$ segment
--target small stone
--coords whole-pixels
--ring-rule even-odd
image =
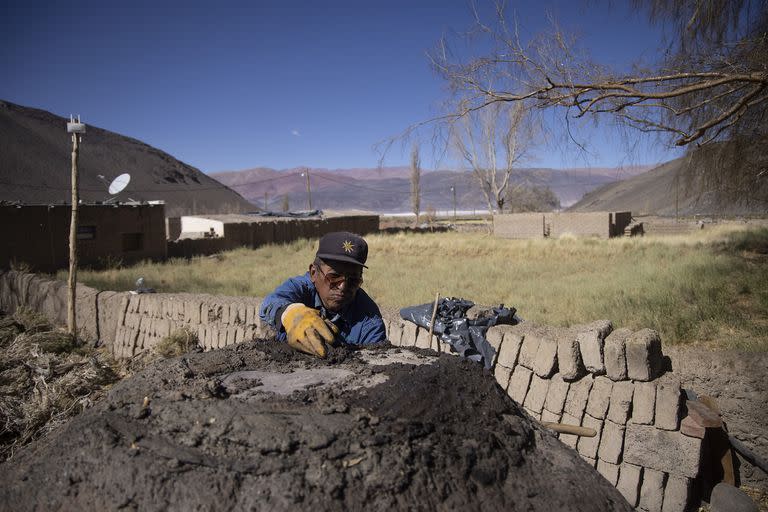
[[[706,433],[706,428],[698,424],[689,416],[687,416],[681,421],[680,432],[685,435],[690,437],[694,437],[699,439],[703,439]]]
[[[687,416],[689,418],[694,422],[702,427],[719,428],[723,425],[722,420],[719,415],[701,402],[696,401],[686,400]]]
[[[640,381],[650,381],[656,378],[660,374],[662,366],[662,360],[661,341],[657,331],[650,329],[643,329],[636,332],[627,338],[625,342],[626,357],[627,363],[627,374],[630,379]]]
[[[664,473],[645,467],[643,474],[640,497],[638,508],[650,512],[661,512],[664,493]]]
[[[725,482],[721,482],[716,485],[712,491],[710,501],[710,506],[711,512],[758,512],[758,507],[750,497],[741,490]]]
[[[634,392],[634,386],[632,382],[628,381],[614,382],[612,390],[607,418],[614,423],[623,425],[627,423],[632,406],[632,400]]]
[[[607,376],[614,381],[621,381],[627,379],[626,355],[625,350],[625,342],[632,332],[630,329],[622,328],[612,332],[605,338],[604,345],[604,362]]]
[[[626,463],[622,463],[620,466],[617,488],[625,498],[629,504],[634,508],[637,504],[639,495],[642,467]]]
[[[637,382],[634,387],[633,404],[632,409],[631,422],[638,424],[649,424],[653,423],[654,418],[656,394],[656,386],[655,382]]]

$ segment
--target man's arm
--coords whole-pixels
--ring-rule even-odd
[[[290,304],[297,303],[304,303],[306,306],[311,299],[308,288],[305,283],[305,276],[297,276],[287,280],[279,286],[269,295],[264,300],[260,309],[259,315],[262,320],[274,327],[277,332],[280,339],[285,339],[285,332],[280,319],[284,311]]]

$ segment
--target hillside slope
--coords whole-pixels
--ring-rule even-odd
[[[236,192],[198,170],[153,147],[134,139],[89,125],[82,142],[79,162],[80,196],[83,201],[102,201],[109,198],[106,182],[97,176],[102,175],[107,182],[123,173],[130,173],[131,181],[127,189],[116,197],[120,200],[134,199],[138,201],[165,200],[166,217],[195,213],[239,213],[256,209]],[[71,199],[71,138],[66,132],[66,119],[42,110],[20,106],[0,99],[0,200],[42,204],[51,203],[69,203]]]
[[[765,201],[755,201],[747,202],[736,200],[717,190],[710,189],[691,182],[685,171],[685,159],[681,158],[664,164],[645,173],[620,182],[612,183],[599,188],[587,194],[579,201],[570,207],[568,211],[580,212],[597,211],[630,211],[635,215],[683,216],[706,215],[722,216],[763,215],[767,213]]]

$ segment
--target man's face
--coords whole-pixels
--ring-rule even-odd
[[[309,266],[310,277],[315,286],[325,308],[333,312],[338,312],[353,301],[358,290],[362,283],[362,267],[351,263],[333,261],[321,262],[318,266],[314,263]]]

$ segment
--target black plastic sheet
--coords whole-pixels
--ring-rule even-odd
[[[467,311],[475,305],[472,301],[459,298],[441,298],[438,303],[433,332],[441,341],[450,345],[452,351],[465,358],[481,363],[487,370],[491,367],[495,354],[495,350],[484,336],[490,326],[503,324],[515,325],[522,320],[516,316],[516,308],[507,308],[502,304],[480,315],[474,319],[467,318]],[[410,321],[426,329],[430,328],[434,303],[420,305],[401,308],[400,315],[403,319]]]

